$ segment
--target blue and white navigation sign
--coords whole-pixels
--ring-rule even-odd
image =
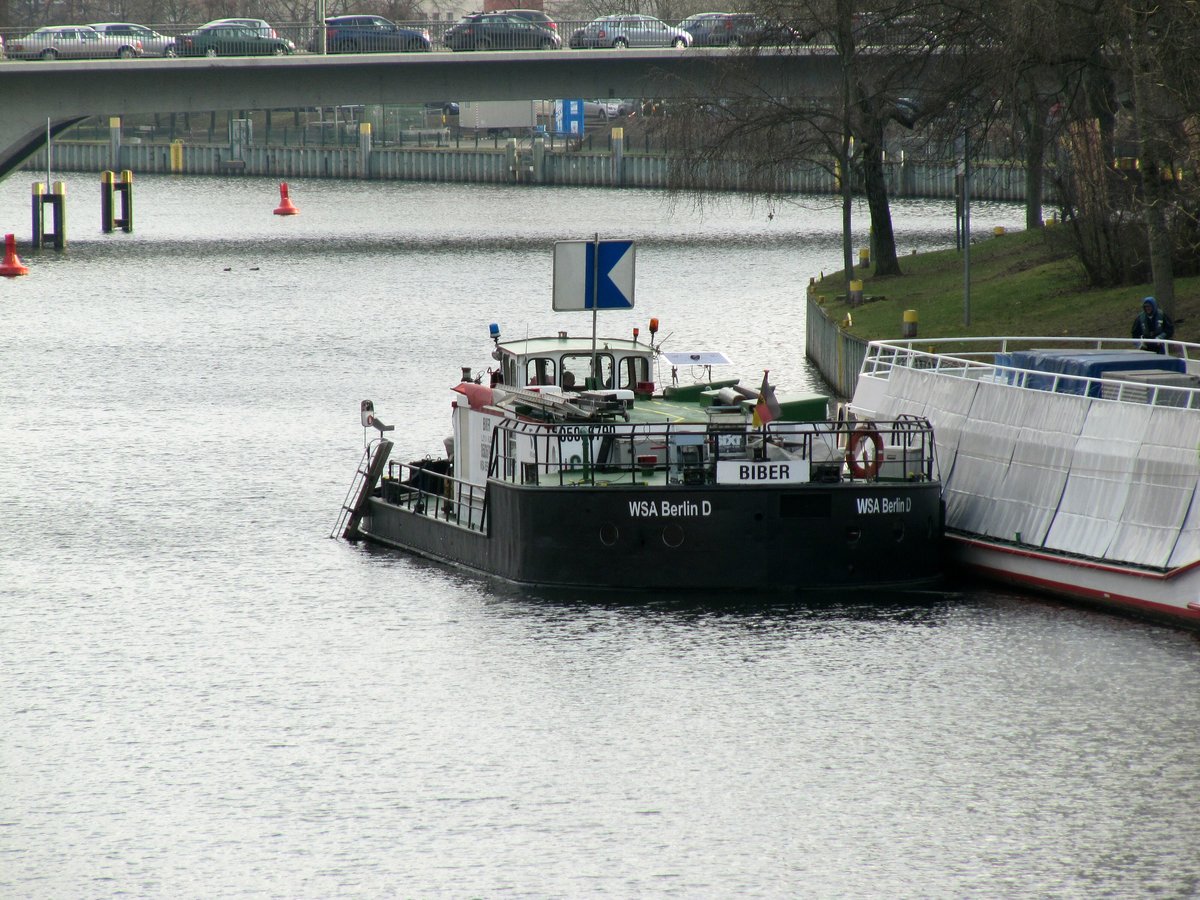
[[[566,134],[580,136],[584,134],[585,127],[584,102],[581,98],[572,100],[555,100],[555,113],[556,131],[561,134]]]
[[[556,241],[554,251],[553,309],[557,311],[634,308],[635,244],[632,240],[600,241]]]

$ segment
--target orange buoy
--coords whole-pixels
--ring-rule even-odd
[[[0,276],[7,277],[13,277],[27,275],[29,271],[28,267],[23,264],[16,253],[16,240],[14,234],[6,234],[5,239],[5,253],[3,262],[0,266]]]
[[[280,206],[273,211],[275,215],[283,216],[299,214],[299,210],[292,202],[289,197],[289,191],[287,182],[282,182],[280,185],[280,191],[281,199]]]

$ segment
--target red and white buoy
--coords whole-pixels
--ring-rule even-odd
[[[16,253],[16,240],[14,234],[6,234],[5,239],[5,253],[3,263],[0,263],[0,276],[7,277],[13,277],[27,275],[29,271],[28,267],[23,264]]]
[[[289,197],[289,188],[285,181],[280,184],[280,193],[281,199],[280,206],[274,210],[274,214],[280,216],[299,215],[299,210],[292,202]]]

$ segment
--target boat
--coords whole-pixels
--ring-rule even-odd
[[[1200,627],[1200,344],[1164,340],[1162,354],[1125,338],[983,337],[870,342],[849,405],[849,417],[920,416],[936,429],[946,508],[947,563],[954,568],[1073,601],[1189,627]]]
[[[933,430],[920,416],[851,424],[830,417],[830,400],[823,393],[778,393],[766,374],[751,388],[736,377],[719,377],[728,360],[720,351],[667,351],[655,341],[657,321],[652,319],[648,342],[635,329],[625,338],[557,335],[502,341],[498,326],[492,324],[489,369],[467,366],[449,387],[450,435],[435,454],[422,447],[394,453],[393,424],[384,425],[371,401],[361,401],[364,452],[331,536],[383,545],[510,582],[548,587],[649,591],[688,590],[756,592],[855,589],[905,590],[935,585],[941,578],[942,511]]]

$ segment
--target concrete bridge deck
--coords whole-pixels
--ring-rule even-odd
[[[471,100],[720,96],[721,79],[735,78],[777,96],[819,96],[834,93],[841,79],[841,60],[828,48],[791,48],[749,54],[726,49],[647,50],[523,51],[456,54],[449,52],[253,58],[0,62],[0,92],[5,108],[0,120],[0,179],[46,143],[48,129],[52,136],[91,116],[240,109],[267,109],[365,104],[416,103],[449,99]]]

